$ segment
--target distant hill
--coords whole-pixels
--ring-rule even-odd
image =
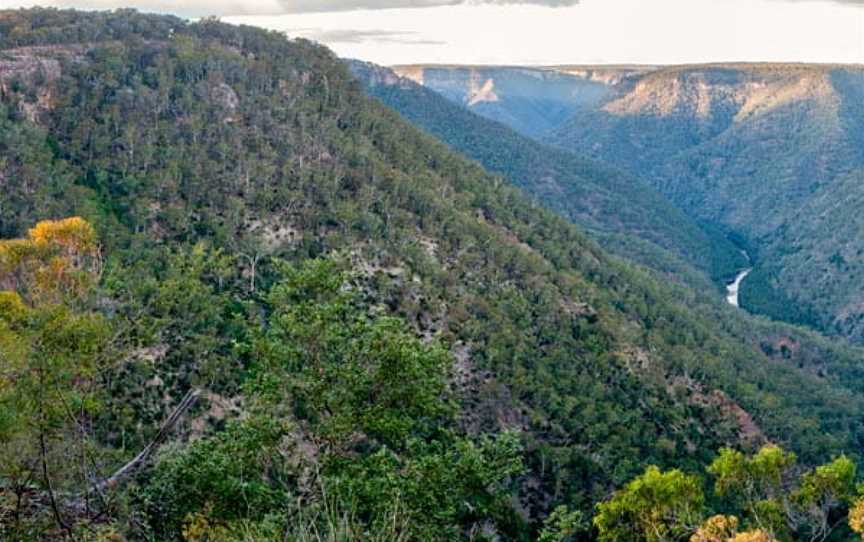
[[[459,103],[486,117],[503,123],[526,135],[537,137],[559,126],[562,122],[581,109],[594,109],[614,95],[614,89],[608,84],[627,77],[631,73],[628,68],[621,72],[591,71],[574,75],[565,70],[523,67],[465,66],[427,65],[404,65],[392,67],[395,73],[438,92],[452,101]]]
[[[607,67],[602,78],[590,67],[534,68],[542,72],[564,73],[591,83],[602,82],[608,90],[600,100],[590,103],[571,96],[568,118],[556,117],[554,125],[535,138],[625,169],[646,179],[692,218],[737,238],[755,260],[756,269],[743,284],[741,296],[743,307],[779,318],[807,324],[860,341],[864,339],[859,262],[864,240],[847,229],[826,226],[832,220],[857,226],[857,184],[864,157],[864,68],[854,66],[787,64],[720,64],[666,67]],[[421,79],[431,89],[442,89],[444,73],[435,67],[413,67],[415,80],[428,70],[436,76]],[[491,85],[522,73],[524,68],[498,68]],[[536,100],[543,98],[542,83],[531,87]],[[449,67],[450,72],[473,73],[474,67]],[[511,106],[506,100],[498,100],[496,107],[506,109]],[[512,104],[514,111],[525,111],[520,105]],[[496,117],[507,123],[506,113]],[[486,111],[473,107],[477,113],[487,115]],[[538,125],[551,125],[542,118]]]
[[[745,281],[742,296],[745,307],[777,317],[805,323],[861,341],[864,337],[861,257],[864,241],[857,228],[861,170],[864,165],[864,68],[796,65],[747,65],[664,69],[646,76],[632,89],[594,111],[580,111],[548,137],[549,141],[647,175],[658,189],[693,216],[727,228],[746,238],[756,259],[756,271]]]
[[[417,65],[392,65],[392,70],[398,75],[430,89],[484,117],[503,123],[523,134],[535,138],[539,138],[558,128],[577,112],[595,110],[633,86],[643,75],[657,69],[652,66],[583,66],[569,65],[540,67],[534,66]]]
[[[691,218],[671,204],[645,181],[622,169],[608,166],[537,142],[497,122],[489,120],[386,68],[353,60],[349,65],[355,74],[367,83],[372,94],[420,127],[441,139],[455,149],[480,162],[487,169],[502,175],[550,208],[554,209],[591,232],[609,248],[626,257],[644,256],[640,260],[651,267],[664,268],[666,258],[649,249],[636,250],[621,234],[629,235],[669,251],[720,281],[727,279],[747,263],[736,246],[714,231],[705,231]]]

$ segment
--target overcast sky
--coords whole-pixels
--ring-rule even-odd
[[[216,15],[227,21],[259,26],[321,41],[341,55],[386,64],[425,62],[493,64],[630,63],[680,63],[722,61],[791,61],[864,63],[864,0],[369,0],[367,0],[0,0],[0,6],[47,5],[93,9],[133,6],[146,11],[168,12],[188,17]]]

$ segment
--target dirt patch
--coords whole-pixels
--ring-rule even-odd
[[[717,390],[705,391],[702,385],[690,379],[680,377],[675,379],[675,383],[684,387],[690,391],[690,403],[719,411],[722,417],[735,422],[738,428],[738,436],[741,443],[747,447],[755,448],[767,443],[768,439],[749,413],[723,391]]]

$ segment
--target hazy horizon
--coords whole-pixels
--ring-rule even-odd
[[[91,9],[130,7],[191,18],[214,15],[226,20],[285,32],[291,37],[302,37],[321,42],[342,56],[386,64],[447,64],[547,66],[562,65],[666,65],[751,62],[786,63],[864,64],[864,0],[651,0],[413,0],[231,0],[172,2],[165,0],[12,0],[12,7],[37,5]]]

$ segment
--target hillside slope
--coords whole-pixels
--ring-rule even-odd
[[[550,138],[558,144],[648,174],[658,188],[692,215],[725,227],[748,239],[757,258],[757,271],[745,284],[742,303],[750,309],[813,325],[860,341],[860,288],[833,285],[848,282],[849,272],[823,264],[838,251],[853,255],[862,249],[859,235],[840,237],[822,225],[826,205],[834,216],[855,221],[855,185],[846,181],[864,162],[862,151],[864,70],[854,67],[779,65],[727,66],[662,69],[641,79],[634,88],[594,111],[577,113]]]
[[[568,106],[547,110],[556,114],[553,122],[535,113],[536,125],[548,127],[529,135],[587,157],[623,168],[645,179],[698,222],[725,233],[747,249],[757,269],[745,280],[740,299],[746,309],[861,341],[861,290],[849,276],[856,276],[856,260],[847,256],[860,252],[860,236],[839,237],[823,226],[822,212],[814,207],[832,207],[831,214],[855,222],[854,198],[842,191],[856,188],[846,180],[862,167],[864,68],[853,66],[790,64],[717,64],[663,67],[594,67],[564,66],[540,68],[500,67],[487,74],[493,88],[536,71],[535,83],[515,85],[538,102],[547,95],[565,101]],[[467,82],[478,69],[470,66],[412,66],[396,70],[480,114],[497,118],[517,129],[530,121],[532,111],[504,98],[493,101],[496,114],[465,101],[471,90]],[[562,94],[556,85],[543,86],[549,75],[571,80],[570,86],[603,84],[607,90],[588,102],[576,93]],[[822,263],[842,252],[849,269]],[[511,110],[521,118],[516,123],[508,114]],[[806,240],[800,237],[805,230],[814,237]]]
[[[487,170],[500,174],[551,209],[555,210],[592,233],[609,249],[625,257],[634,257],[636,253],[622,235],[633,236],[670,251],[718,280],[727,279],[747,263],[737,248],[720,235],[706,233],[690,218],[667,201],[646,183],[630,174],[541,144],[506,127],[452,103],[435,92],[397,75],[389,69],[355,61],[350,64],[352,71],[369,85],[370,93],[417,125],[469,157],[479,161]],[[649,248],[643,252],[647,257],[641,261],[649,266],[662,267],[665,258]]]
[[[856,457],[862,437],[861,351],[835,347],[804,331],[742,322],[734,309],[663,282],[607,254],[571,224],[417,129],[367,94],[332,52],[308,42],[209,20],[196,23],[126,11],[94,14],[34,9],[0,13],[2,93],[0,182],[4,189],[3,236],[23,238],[38,220],[78,214],[95,224],[103,243],[101,285],[87,307],[113,328],[116,345],[109,365],[97,373],[103,408],[50,443],[53,454],[33,452],[55,468],[60,495],[89,495],[90,482],[134,455],[190,387],[205,398],[187,432],[134,481],[105,511],[86,516],[99,502],[52,511],[47,473],[20,490],[35,496],[26,510],[55,533],[73,513],[114,524],[140,539],[178,538],[184,530],[237,526],[283,532],[304,520],[315,503],[329,510],[328,494],[350,508],[332,522],[359,521],[363,534],[406,516],[405,529],[420,529],[426,540],[468,539],[480,530],[516,539],[529,536],[557,503],[591,512],[594,503],[650,463],[685,467],[703,463],[722,445],[751,448],[769,440],[785,443],[809,463],[846,451]],[[81,432],[93,432],[96,466],[61,455]],[[518,431],[526,470],[509,459],[518,446],[504,432]],[[19,458],[21,441],[3,439],[4,459]],[[512,479],[517,482],[512,500],[488,494]],[[317,259],[323,256],[346,269],[348,280]]]

